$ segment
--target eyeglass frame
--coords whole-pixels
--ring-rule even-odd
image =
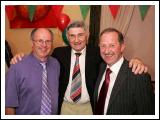
[[[45,43],[46,45],[50,45],[54,42],[51,40],[44,40],[40,39],[38,40],[32,40],[35,42],[40,45],[41,45]]]

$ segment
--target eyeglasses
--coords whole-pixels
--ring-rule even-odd
[[[35,42],[40,45],[44,44],[45,43],[47,45],[51,45],[52,44],[52,40],[45,40],[47,41],[40,39],[38,40],[32,40]]]

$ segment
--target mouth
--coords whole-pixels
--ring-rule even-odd
[[[46,52],[48,50],[46,49],[41,49],[41,52]]]
[[[114,55],[112,54],[104,54],[106,58],[107,57],[112,57]]]
[[[82,44],[79,43],[77,44],[73,44],[76,46],[80,46]]]

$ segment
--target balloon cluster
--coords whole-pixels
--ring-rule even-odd
[[[69,43],[66,36],[66,28],[68,25],[70,21],[70,20],[69,16],[63,13],[61,14],[57,17],[57,24],[59,29],[61,30],[62,34],[63,42],[64,40],[65,44],[69,45]]]

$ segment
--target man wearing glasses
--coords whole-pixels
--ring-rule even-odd
[[[21,61],[16,64],[11,65],[11,66],[6,76],[6,85],[5,108],[6,106],[5,113],[8,115],[14,115],[12,114],[21,115],[46,115],[57,114],[58,110],[58,92],[59,78],[60,66],[58,61],[54,58],[49,56],[49,54],[52,49],[53,38],[53,34],[50,29],[41,28],[37,28],[39,29],[34,29],[31,33],[32,51],[29,55],[25,56]]]

